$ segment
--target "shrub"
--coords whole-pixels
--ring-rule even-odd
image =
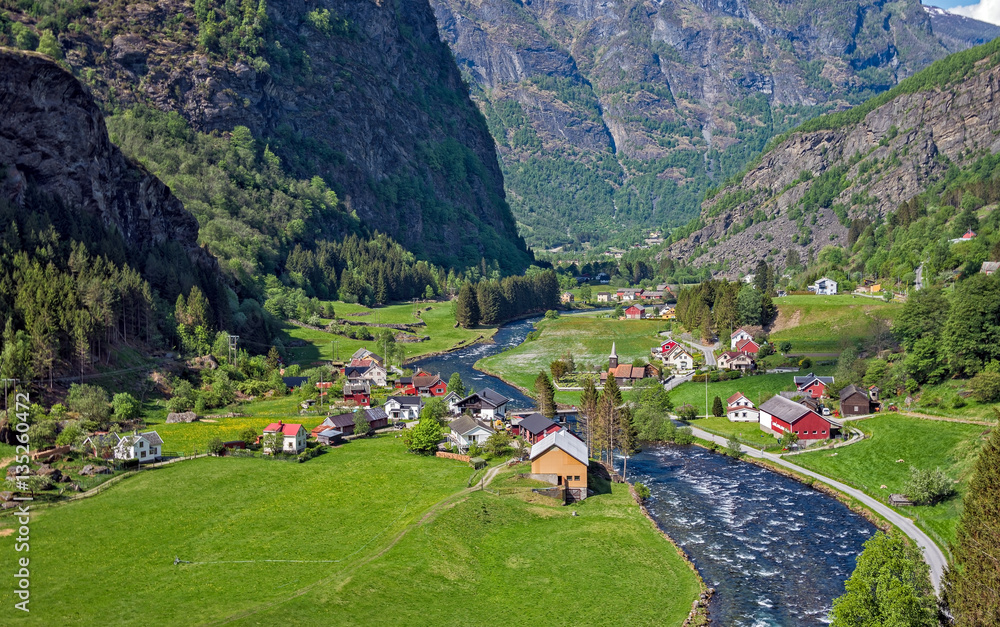
[[[678,428],[673,440],[675,444],[682,445],[689,445],[694,441],[694,437],[691,432],[690,428]]]
[[[972,396],[978,401],[982,403],[988,403],[1000,401],[1000,373],[988,372],[981,372],[970,379],[969,386],[972,391]]]
[[[809,357],[805,357],[799,361],[799,366],[802,368],[808,368],[812,367],[812,361]]]
[[[684,420],[691,420],[697,418],[697,411],[692,404],[686,404],[681,406],[677,409],[677,413],[680,418]]]
[[[141,403],[130,394],[124,392],[115,394],[111,402],[115,418],[120,421],[130,421],[138,417],[141,409]]]
[[[646,485],[641,482],[636,482],[634,485],[634,489],[637,496],[639,497],[640,501],[644,501],[651,497],[651,491]]]
[[[67,400],[67,404],[71,410],[78,413],[81,419],[95,423],[99,426],[106,426],[110,411],[107,394],[101,387],[85,384],[73,384],[70,388]]]
[[[225,449],[224,445],[222,441],[219,437],[214,437],[208,442],[207,446],[207,450],[209,454],[214,455],[218,455],[222,454]]]
[[[738,459],[743,456],[743,452],[741,448],[741,444],[736,434],[732,434],[729,438],[727,442],[726,454]]]
[[[911,466],[910,475],[904,486],[905,494],[917,505],[931,505],[946,499],[954,493],[954,485],[952,480],[940,467],[933,470],[922,470]]]

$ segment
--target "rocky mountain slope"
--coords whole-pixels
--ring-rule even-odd
[[[826,245],[848,246],[848,231],[853,220],[876,223],[899,206],[940,181],[950,179],[985,156],[1000,153],[1000,110],[995,103],[1000,85],[1000,40],[943,59],[890,91],[857,108],[809,121],[763,155],[746,173],[705,202],[702,208],[702,227],[666,251],[671,257],[709,266],[726,276],[738,276],[763,258],[782,264],[789,250],[795,249],[803,260],[811,259]]]
[[[960,15],[956,15],[938,7],[924,5],[924,9],[930,17],[933,30],[947,49],[951,52],[960,51],[972,46],[985,44],[1000,35],[1000,26],[998,26]]]
[[[0,195],[25,210],[30,185],[44,195],[56,198],[65,206],[97,218],[104,227],[119,232],[125,243],[142,259],[150,249],[170,243],[181,246],[191,262],[210,271],[215,268],[215,260],[197,244],[198,226],[196,220],[158,179],[140,166],[126,159],[110,141],[101,111],[82,85],[66,71],[44,56],[0,48],[0,161]]]
[[[370,232],[386,232],[425,259],[460,268],[487,258],[510,270],[523,269],[529,258],[508,207],[494,145],[483,119],[472,103],[448,49],[438,37],[433,14],[424,0],[327,0],[319,3],[294,0],[224,3],[212,1],[107,2],[75,1],[4,3],[7,18],[0,17],[0,33],[13,45],[43,49],[46,30],[57,36],[46,50],[59,56],[108,108],[127,109],[140,103],[179,114],[199,133],[227,133],[246,126],[263,147],[265,143],[289,173],[305,181],[318,174],[335,190],[346,212],[354,212]],[[291,236],[291,243],[338,236],[334,229],[318,223],[316,233]]]
[[[734,174],[775,135],[825,110],[844,108],[887,89],[949,51],[978,43],[996,28],[973,21],[957,25],[926,13],[918,1],[765,0],[665,1],[630,0],[600,4],[571,0],[431,0],[441,32],[473,86],[502,156],[509,198],[523,232],[531,243],[546,245],[606,240],[618,234],[685,222],[697,214],[701,194],[713,183]]]

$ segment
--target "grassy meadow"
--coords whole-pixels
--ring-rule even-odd
[[[667,322],[660,320],[613,320],[595,315],[574,315],[540,321],[537,327],[538,337],[508,351],[480,360],[476,366],[527,389],[532,389],[539,371],[549,372],[549,363],[565,356],[567,352],[572,354],[578,370],[591,370],[606,369],[611,348],[614,342],[621,363],[629,363],[637,359],[649,360],[651,348],[661,342],[658,332],[666,328]],[[557,392],[556,401],[569,403],[578,401],[579,393]]]
[[[770,335],[771,341],[777,344],[786,340],[792,343],[792,354],[825,353],[839,353],[848,345],[868,336],[869,314],[875,312],[892,318],[903,308],[900,304],[846,294],[833,296],[795,295],[774,299],[779,311],[779,316]]]
[[[850,423],[871,437],[853,445],[832,451],[820,451],[793,456],[790,460],[797,464],[848,483],[883,501],[892,493],[902,493],[911,465],[921,469],[941,468],[957,481],[958,496],[933,506],[902,507],[901,513],[912,516],[943,546],[954,540],[955,528],[960,512],[960,501],[977,453],[985,439],[983,426],[930,420],[889,413]]]
[[[496,327],[483,327],[472,329],[456,328],[451,302],[422,303],[417,305],[407,303],[376,308],[369,308],[356,304],[334,302],[334,308],[339,319],[355,322],[399,324],[410,324],[423,320],[427,326],[414,328],[419,335],[430,337],[427,341],[403,343],[408,359],[446,350],[492,336]],[[342,360],[347,359],[357,349],[363,347],[375,350],[373,341],[352,339],[341,335],[286,324],[283,329],[281,339],[287,346],[296,340],[306,342],[304,346],[289,347],[292,362],[307,365],[322,361],[328,361],[334,358],[334,341],[337,342],[337,356]],[[367,327],[373,336],[382,329],[375,327]],[[331,322],[327,318],[324,323]]]
[[[478,492],[455,499],[466,486],[472,470],[462,462],[407,454],[398,438],[384,436],[343,445],[303,464],[240,458],[203,458],[145,471],[94,497],[35,511],[31,521],[31,614],[9,616],[9,625],[190,624],[233,622],[241,624],[360,624],[579,623],[680,624],[698,591],[695,576],[619,485],[571,508],[549,507],[520,500],[517,496]],[[0,550],[14,556],[14,536],[0,533]],[[0,597],[9,608],[15,600],[9,586]],[[12,528],[16,522],[8,515],[0,519],[0,528]],[[190,562],[174,565],[175,556]]]
[[[807,374],[805,373],[770,374],[746,376],[736,380],[713,382],[707,383],[708,395],[708,412],[710,413],[714,397],[719,396],[725,405],[728,398],[737,392],[743,393],[756,405],[766,401],[780,391],[790,391],[795,389],[793,379],[796,374]],[[701,416],[706,414],[705,403],[706,382],[685,382],[669,393],[675,408],[685,404],[692,404]],[[817,367],[809,369],[814,373],[823,375],[832,374],[832,367]]]

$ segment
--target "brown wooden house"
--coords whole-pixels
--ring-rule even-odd
[[[855,385],[851,384],[844,388],[840,393],[840,407],[842,416],[854,416],[871,414],[871,403],[867,391]]]

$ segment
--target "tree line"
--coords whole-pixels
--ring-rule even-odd
[[[456,322],[466,328],[470,328],[479,324],[496,325],[526,313],[541,312],[555,308],[559,302],[559,286],[555,271],[536,269],[523,276],[511,276],[499,280],[493,279],[481,280],[476,284],[469,282],[464,283],[459,291],[455,306]]]
[[[758,266],[753,284],[727,281],[723,279],[706,281],[692,287],[681,289],[677,297],[676,313],[678,321],[688,329],[700,332],[701,337],[708,339],[717,334],[729,333],[740,326],[767,326],[777,317],[777,308],[772,299],[774,287],[774,273],[769,265],[762,261]]]

